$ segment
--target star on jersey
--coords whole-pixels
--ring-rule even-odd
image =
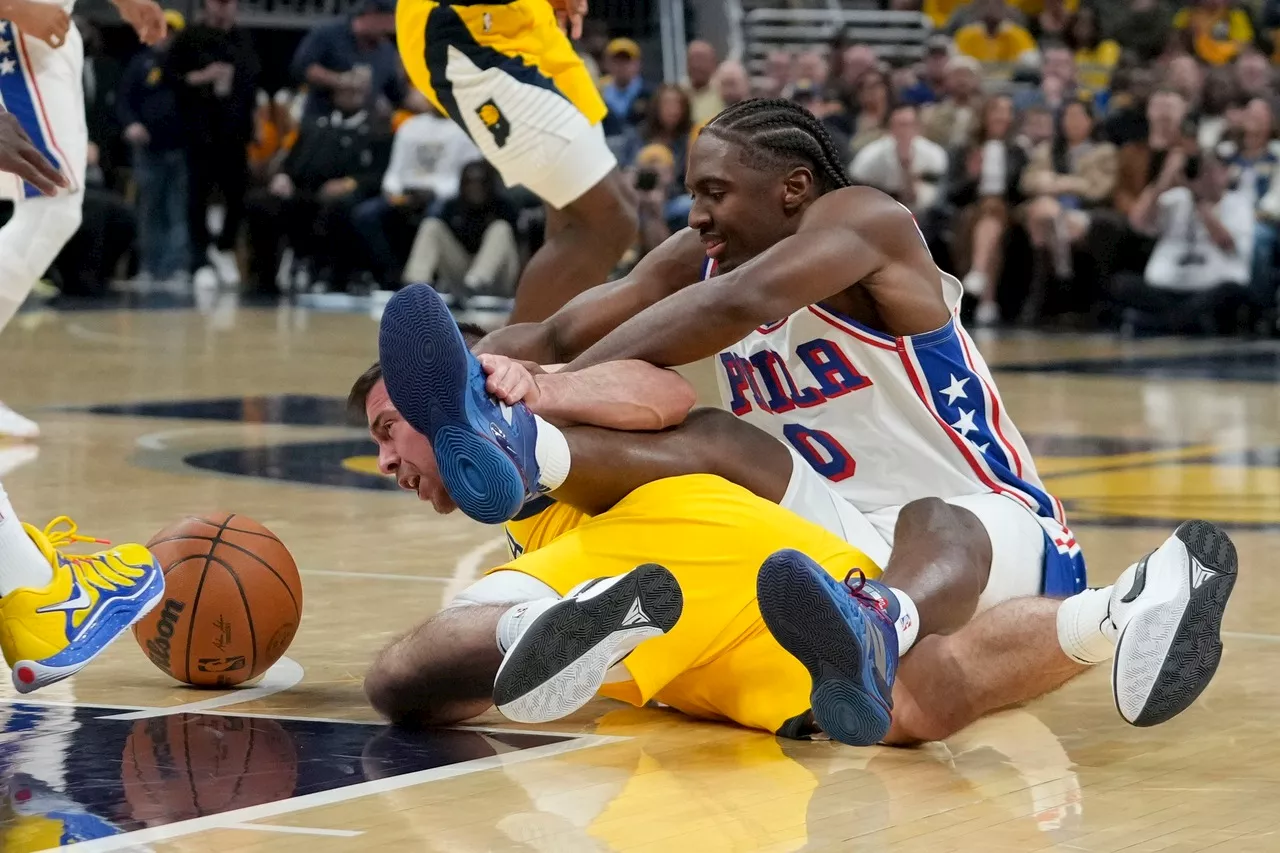
[[[974,418],[976,410],[966,410],[958,408],[957,410],[960,414],[959,420],[950,425],[961,434],[961,436],[967,438],[969,432],[977,431],[979,429],[974,422]]]
[[[967,395],[964,389],[965,385],[970,381],[970,376],[963,379],[958,379],[954,374],[950,374],[950,385],[945,388],[939,389],[938,393],[946,395],[948,404],[954,406],[956,399],[967,399]]]
[[[14,73],[16,65],[13,59],[6,57],[0,60],[0,75],[6,75]]]
[[[12,43],[6,39],[0,38],[0,55],[8,52],[12,46]]]

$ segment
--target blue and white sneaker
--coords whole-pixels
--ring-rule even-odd
[[[894,623],[898,616],[897,600],[885,585],[866,580],[860,571],[850,573],[842,584],[809,557],[791,549],[772,554],[762,565],[757,580],[757,599],[765,623],[777,641],[806,667],[812,679],[811,708],[817,725],[833,739],[854,746],[872,746],[882,741],[890,729],[893,687],[898,661],[898,639]]]
[[[539,468],[535,456],[536,420],[522,403],[510,408],[491,397],[485,390],[486,374],[465,343],[447,306],[437,292],[426,284],[416,284],[401,289],[387,303],[381,318],[379,340],[380,360],[389,397],[406,421],[429,439],[435,453],[443,481],[451,497],[466,515],[485,524],[499,524],[514,517],[528,498],[539,493]]]

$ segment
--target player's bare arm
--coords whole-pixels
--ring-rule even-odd
[[[68,184],[66,177],[34,146],[16,118],[11,113],[0,111],[0,171],[15,175],[36,188],[45,195],[52,195]]]
[[[52,47],[58,48],[63,45],[70,25],[70,17],[67,12],[58,6],[36,0],[4,0],[0,5],[0,19],[11,21],[22,33],[45,42]]]
[[[642,259],[630,273],[622,279],[597,286],[582,293],[545,321],[512,325],[496,331],[482,339],[474,348],[475,353],[494,353],[544,364],[567,362],[611,332],[630,317],[670,295],[699,281],[707,258],[697,231],[683,228]]]
[[[632,317],[569,364],[568,371],[619,359],[640,359],[663,367],[686,364],[712,355],[738,341],[760,325],[776,321],[809,304],[830,300],[888,333],[906,335],[932,330],[946,323],[948,315],[937,272],[925,249],[909,212],[886,195],[870,188],[854,187],[831,192],[815,200],[804,213],[797,231],[729,272],[714,277],[698,287],[682,290]],[[812,176],[807,168],[797,167],[788,178],[785,192],[793,194],[798,205],[812,190]],[[709,193],[714,208],[717,182],[695,189],[695,198]],[[704,233],[704,240],[716,241],[715,233]]]
[[[135,31],[142,42],[147,45],[154,45],[167,36],[167,26],[162,8],[153,0],[112,0],[120,15]]]
[[[613,362],[578,372],[562,373],[494,354],[483,354],[478,358],[488,374],[486,389],[505,404],[525,403],[532,412],[557,425],[588,425],[628,431],[660,430],[682,422],[696,403],[696,393],[691,384],[677,373],[635,360]]]

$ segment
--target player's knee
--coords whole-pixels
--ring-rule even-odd
[[[895,527],[894,541],[905,542],[918,542],[927,537],[947,544],[949,548],[959,553],[977,569],[984,571],[990,564],[990,541],[986,529],[979,518],[969,510],[934,497],[917,500],[904,505],[899,514]]]
[[[364,687],[367,698],[374,710],[394,725],[410,727],[444,725],[459,722],[466,718],[449,713],[452,706],[448,692],[431,683],[424,673],[407,665],[405,657],[396,653],[396,647],[392,646],[379,655],[366,675]]]

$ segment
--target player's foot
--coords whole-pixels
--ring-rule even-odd
[[[884,586],[860,576],[855,582],[852,572],[842,584],[809,557],[794,550],[782,550],[767,558],[757,578],[757,596],[762,617],[775,639],[807,668],[812,678],[811,707],[817,725],[832,738],[849,745],[866,746],[878,744],[889,732],[898,653],[896,601]]]
[[[17,413],[2,403],[0,403],[0,436],[4,437],[28,439],[38,438],[40,434],[39,426],[33,421]]]
[[[527,498],[538,493],[539,468],[535,454],[537,425],[534,417],[522,403],[511,408],[495,400],[485,391],[486,373],[467,347],[447,306],[436,292],[428,285],[410,285],[397,292],[387,303],[380,322],[379,351],[388,394],[407,422],[429,439],[434,450],[443,482],[452,498],[467,516],[494,525],[514,518]]]
[[[16,772],[7,782],[6,803],[11,814],[0,820],[0,849],[8,853],[23,853],[52,849],[70,844],[118,835],[123,831],[110,822],[101,818],[33,776]]]
[[[241,278],[237,259],[233,251],[220,249],[212,245],[207,248],[206,256],[212,266],[221,285],[225,287],[237,287],[241,282]]]
[[[1136,726],[1152,726],[1167,721],[1190,706],[1211,680],[1222,655],[1220,629],[1225,608],[1237,576],[1237,554],[1227,532],[1207,521],[1187,521],[1157,549],[1124,572],[1113,587],[1108,616],[1117,636],[1112,672],[1112,685],[1116,706],[1125,720]]]
[[[676,578],[665,568],[655,564],[645,564],[624,575],[593,580],[576,589],[533,621],[509,648],[496,676],[493,703],[502,714],[515,722],[544,723],[570,715],[591,700],[604,682],[607,672],[644,640],[663,635],[675,627],[683,610],[683,596]]]
[[[64,516],[53,520],[42,532],[28,524],[23,527],[53,567],[54,579],[43,589],[19,589],[0,598],[0,648],[12,670],[14,689],[25,694],[74,675],[159,602],[164,592],[164,573],[150,552],[142,545],[124,544],[90,555],[63,555],[56,548],[74,542],[103,542],[76,533],[76,525]]]

